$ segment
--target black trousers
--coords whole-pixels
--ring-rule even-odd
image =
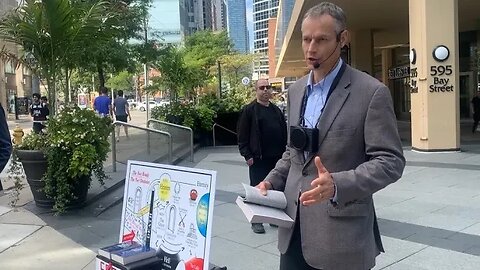
[[[297,216],[295,224],[294,230],[291,241],[286,253],[281,255],[280,260],[280,270],[322,270],[311,266],[306,262],[302,251],[301,242],[300,219],[298,215],[299,211],[297,209]]]
[[[277,158],[268,158],[260,159],[254,158],[254,164],[249,167],[249,171],[250,185],[254,186],[258,185],[261,181],[263,181],[270,171],[274,168],[276,163],[280,158],[281,157]]]
[[[472,133],[474,133],[476,130],[478,126],[480,119],[480,112],[478,113],[474,113],[473,120],[474,118],[474,121],[472,129]]]
[[[299,211],[297,211],[297,218],[295,224],[294,230],[290,244],[285,254],[281,254],[280,261],[280,270],[319,270],[310,266],[305,260],[302,251],[301,243],[300,220],[298,214]]]
[[[44,124],[38,122],[34,122],[33,124],[33,128],[32,128],[34,132],[38,134],[39,133],[41,132],[44,127],[45,129],[45,125],[42,125]]]

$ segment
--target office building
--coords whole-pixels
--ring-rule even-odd
[[[279,2],[278,0],[253,0],[253,32],[254,30],[253,39],[253,53],[261,55],[260,59],[254,63],[254,71],[253,78],[255,79],[264,77],[268,77],[269,73],[268,52],[268,22],[269,18],[277,16],[277,13]]]
[[[151,8],[149,12],[150,17],[148,22],[150,34],[154,35],[165,43],[170,44],[180,44],[184,41],[184,37],[189,34],[188,17],[184,1],[180,0],[154,0]]]
[[[354,67],[370,74],[388,86],[391,91],[396,115],[398,119],[411,123],[411,138],[412,148],[421,151],[456,151],[460,149],[460,119],[470,121],[472,114],[470,102],[477,89],[479,78],[478,49],[480,45],[480,26],[478,22],[478,12],[480,8],[480,1],[460,0],[408,0],[386,1],[366,0],[360,1],[330,0],[345,10],[349,35],[348,42],[343,51],[344,59]],[[284,37],[276,40],[277,49],[275,76],[283,77],[290,76],[299,77],[308,73],[301,48],[301,33],[300,28],[303,16],[307,10],[320,2],[315,0],[296,0],[292,9],[281,9],[278,18],[284,18],[283,12],[293,11],[288,20],[278,20],[277,25],[277,36]]]
[[[226,0],[213,0],[212,3],[212,26],[214,31],[219,31],[226,30],[227,28],[227,5]]]
[[[233,43],[234,49],[240,53],[248,53],[249,51],[248,33],[247,29],[246,12],[246,5],[245,1],[232,0],[228,0],[228,4],[227,8],[228,12],[228,30],[229,36]]]
[[[0,102],[8,115],[11,117],[15,114],[15,104],[17,105],[17,113],[22,114],[28,114],[28,98],[30,98],[32,94],[32,74],[30,70],[21,65],[18,68],[15,63],[11,61],[0,61]],[[17,6],[18,4],[16,0],[4,0],[0,2],[0,17]],[[13,44],[0,40],[0,48],[4,48],[9,52],[15,54],[19,54],[19,47]],[[15,97],[18,102],[15,103]]]
[[[196,30],[212,30],[213,26],[212,23],[213,22],[212,15],[212,0],[188,0],[193,2],[193,7],[194,19],[196,26]]]

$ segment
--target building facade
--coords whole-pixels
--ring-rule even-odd
[[[152,33],[151,33],[159,38],[164,42],[170,44],[180,44],[183,42],[184,38],[189,33],[188,14],[183,0],[154,0],[151,8],[149,12],[150,17],[148,23]]]
[[[227,22],[228,17],[227,12],[227,5],[226,0],[213,0],[212,3],[212,20],[213,31],[219,31],[226,30],[228,26]]]
[[[259,60],[254,62],[254,71],[253,78],[256,79],[263,77],[268,77],[269,73],[268,48],[268,22],[269,18],[273,17],[277,17],[277,13],[279,4],[279,0],[254,0],[253,3],[253,46],[253,53],[261,55],[260,56]]]
[[[16,114],[28,114],[28,101],[31,97],[32,93],[32,75],[31,71],[23,66],[17,66],[14,61],[0,61],[0,102],[10,118],[11,117]],[[5,0],[0,2],[0,17],[17,6],[16,0]],[[21,48],[13,44],[4,42],[0,40],[0,48],[3,48],[9,52],[15,54],[21,54]]]
[[[421,151],[460,151],[460,119],[468,120],[472,115],[470,102],[476,91],[480,76],[478,49],[480,45],[480,27],[478,20],[479,1],[459,0],[403,0],[382,2],[371,0],[358,1],[340,0],[329,0],[341,7],[346,12],[349,44],[342,52],[345,60],[354,67],[370,74],[388,86],[391,91],[397,118],[410,123],[412,148]],[[275,75],[281,77],[300,77],[308,73],[302,52],[300,28],[303,16],[307,10],[320,2],[313,0],[297,0],[291,9],[281,8],[277,18],[276,59]],[[281,6],[289,1],[282,0]]]
[[[212,8],[212,0],[193,0],[194,15],[194,19],[196,24],[197,30],[212,30],[213,28],[213,20],[212,15],[213,17]]]
[[[228,4],[227,8],[228,12],[228,30],[229,36],[233,43],[235,50],[241,53],[249,53],[249,43],[247,26],[246,13],[246,5],[245,1],[232,0],[228,0]]]

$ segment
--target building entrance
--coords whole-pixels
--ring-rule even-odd
[[[473,90],[474,81],[473,72],[462,72],[461,71],[459,79],[460,77],[459,85],[460,91],[459,96],[460,94],[460,118],[470,118],[471,116],[471,107],[470,105],[471,97],[475,94]]]

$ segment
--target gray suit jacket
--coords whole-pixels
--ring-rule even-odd
[[[280,160],[265,179],[272,183],[274,189],[284,191],[288,202],[286,213],[295,220],[299,209],[300,227],[302,239],[302,250],[307,263],[316,268],[330,270],[357,270],[371,269],[375,264],[375,257],[383,250],[375,214],[372,194],[401,178],[405,163],[389,89],[374,78],[347,65],[336,87],[330,96],[317,126],[319,130],[318,153],[311,154],[305,159],[304,152],[288,147]],[[318,154],[321,158],[323,163],[332,176],[337,187],[337,205],[327,201],[310,206],[299,205],[298,200],[300,192],[311,189],[310,182],[319,175],[312,158]],[[297,125],[308,76],[304,76],[290,87],[288,94],[288,126]],[[280,228],[278,247],[283,254],[287,251],[294,227],[288,229]]]

